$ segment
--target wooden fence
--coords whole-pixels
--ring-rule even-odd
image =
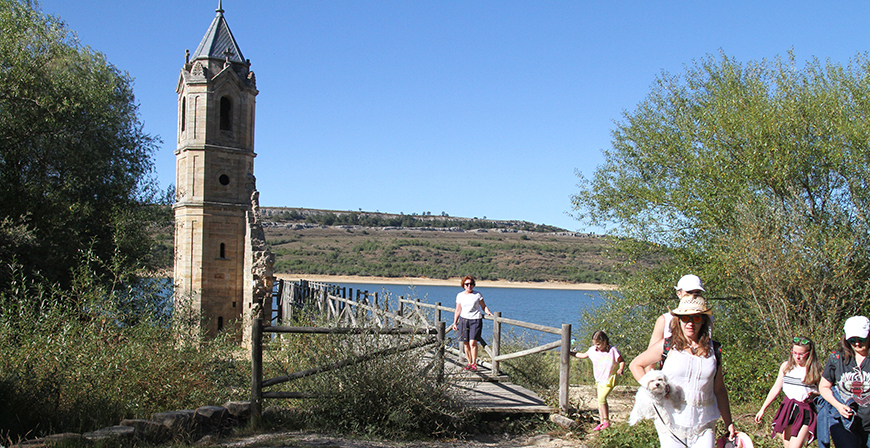
[[[395,349],[365,355],[267,380],[263,380],[263,361],[264,337],[268,334],[396,334],[430,335],[429,337],[403,348],[409,350],[432,345],[435,350],[434,367],[438,382],[443,380],[445,350],[455,351],[462,358],[462,351],[445,345],[446,323],[442,318],[442,312],[448,312],[451,323],[455,308],[442,306],[440,302],[431,304],[398,296],[394,309],[389,309],[392,301],[387,297],[379,304],[379,293],[357,290],[355,299],[352,289],[323,283],[306,281],[290,282],[279,280],[276,286],[276,298],[277,310],[264,310],[262,314],[269,319],[254,319],[252,326],[252,375],[251,398],[253,419],[260,420],[264,398],[311,398],[311,394],[302,392],[267,392],[264,388],[367,360]],[[563,324],[561,329],[502,317],[500,312],[484,317],[493,321],[492,343],[485,348],[492,361],[492,380],[499,380],[499,362],[560,348],[559,408],[567,413],[570,361],[571,324]],[[562,336],[560,340],[513,353],[501,354],[501,340],[503,324]],[[287,327],[279,324],[291,320],[293,313],[306,307],[314,307],[320,313],[333,321],[336,327]],[[363,328],[364,323],[373,325]]]

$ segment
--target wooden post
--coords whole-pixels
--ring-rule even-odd
[[[403,296],[399,296],[398,301],[399,299],[397,313],[395,313],[399,316],[403,316],[404,310]]]
[[[499,311],[494,314],[493,325],[493,329],[492,350],[493,358],[500,356],[501,323],[499,319],[503,313]],[[492,376],[499,376],[499,361],[494,360],[491,362],[492,366]]]
[[[435,305],[435,316],[434,325],[436,325],[437,326],[440,321],[441,323],[441,312],[440,308],[441,306],[441,302],[436,302]]]
[[[284,284],[284,280],[278,278],[277,285],[277,292],[276,296],[277,308],[277,319],[279,324],[284,321],[285,317],[283,307],[284,303],[283,298]]]
[[[263,378],[262,351],[262,339],[263,329],[262,314],[253,318],[251,327],[252,336],[251,340],[252,348],[251,356],[252,360],[251,393],[251,412],[253,425],[258,428],[262,422],[263,396],[262,386]]]
[[[437,339],[438,343],[437,348],[437,370],[436,379],[439,384],[443,383],[444,379],[445,350],[445,344],[446,326],[445,322],[441,321],[437,323]]]
[[[320,291],[321,300],[324,305],[324,313],[330,318],[334,317],[332,314],[332,301],[326,289]]]
[[[560,369],[559,404],[560,408],[563,413],[567,414],[569,404],[568,400],[569,392],[570,351],[571,335],[571,324],[562,324],[561,338]]]

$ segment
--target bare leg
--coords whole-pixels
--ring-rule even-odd
[[[463,342],[465,356],[467,361],[467,364],[471,364],[473,361],[472,348],[471,342]]]
[[[599,405],[599,409],[600,419],[601,423],[608,422],[609,422],[609,407],[607,403],[606,402],[603,404]]]
[[[803,425],[797,435],[791,437],[786,441],[784,438],[784,448],[798,448],[802,447],[808,438],[809,430],[809,426]]]
[[[476,366],[477,364],[477,358],[478,348],[477,341],[471,341],[470,348],[471,359],[470,363]]]

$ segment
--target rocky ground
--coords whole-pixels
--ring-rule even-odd
[[[570,395],[570,403],[577,408],[577,412],[569,416],[579,423],[573,430],[561,430],[546,434],[524,435],[477,435],[469,438],[419,442],[376,441],[299,431],[279,432],[223,441],[218,445],[230,448],[261,448],[265,447],[286,448],[445,448],[471,447],[475,448],[506,447],[514,448],[529,447],[555,448],[560,447],[587,447],[597,434],[591,431],[598,421],[596,390],[594,385],[571,386]],[[633,404],[636,387],[619,386],[611,394],[608,400],[612,421],[620,422],[626,420]]]

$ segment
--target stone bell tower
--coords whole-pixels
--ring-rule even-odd
[[[249,61],[245,59],[224,17],[221,0],[216,15],[193,55],[186,51],[185,62],[177,82],[178,112],[176,163],[175,243],[174,279],[176,290],[176,305],[191,307],[194,313],[202,318],[206,335],[213,336],[226,329],[238,331],[241,322],[242,334],[249,334],[247,322],[239,319],[250,314],[259,293],[261,301],[271,290],[271,254],[266,251],[257,214],[257,194],[253,175],[256,83]]]

